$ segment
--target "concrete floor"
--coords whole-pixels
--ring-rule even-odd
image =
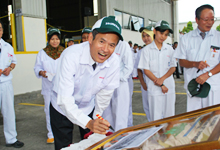
[[[43,105],[44,105],[43,97],[41,96],[39,91],[16,96],[15,97],[15,101],[16,121],[16,125],[18,134],[17,139],[25,143],[24,147],[20,148],[20,150],[53,150],[55,145],[46,143],[47,135],[46,123],[44,109]],[[141,114],[137,115],[133,115],[133,121],[135,125],[147,122],[146,116],[143,115],[144,111],[143,112],[141,93],[140,87],[140,83],[138,80],[134,80],[134,86],[133,103],[132,101],[133,108],[133,112]],[[176,110],[176,114],[184,113],[186,110],[186,96],[185,91],[183,88],[184,81],[182,76],[180,77],[183,79],[175,79],[176,85],[176,104],[175,106]],[[5,140],[3,132],[3,119],[0,114],[0,150],[12,150],[16,148],[11,148],[5,147]],[[80,137],[77,125],[74,128],[73,143],[80,142]],[[28,105],[33,104],[35,105]]]

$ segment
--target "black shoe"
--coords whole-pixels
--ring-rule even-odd
[[[24,146],[24,143],[17,140],[15,143],[10,144],[6,144],[6,147],[11,147],[20,148]]]

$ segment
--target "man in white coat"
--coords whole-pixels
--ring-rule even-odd
[[[181,38],[178,46],[175,52],[174,57],[180,60],[180,66],[184,67],[184,76],[185,82],[184,87],[187,93],[187,111],[191,111],[213,105],[220,104],[220,73],[219,74],[220,68],[220,63],[219,65],[220,57],[220,32],[213,29],[211,29],[215,21],[214,12],[214,8],[210,5],[202,5],[196,9],[196,23],[198,24],[198,28],[186,34]],[[187,84],[194,78],[196,78],[196,82],[200,84],[204,84],[206,82],[210,84],[211,88],[209,94],[206,98],[192,97],[187,89]]]
[[[109,122],[112,126],[114,128],[115,132],[119,130],[133,125],[132,108],[132,99],[130,98],[130,94],[128,80],[131,73],[132,73],[133,67],[132,53],[130,50],[129,44],[125,41],[120,41],[115,49],[115,53],[119,56],[120,60],[120,86],[114,91],[110,104],[104,112],[103,114],[103,118],[104,118],[109,121]]]
[[[6,42],[2,39],[3,31],[3,24],[1,20],[0,21],[0,109],[2,113],[3,116],[4,132],[5,137],[6,141],[6,147],[12,147],[19,148],[23,147],[24,143],[17,140],[16,135],[17,137],[16,126],[15,118],[14,101],[14,94],[12,84],[12,76],[13,78],[11,71],[14,69],[17,62],[16,56],[15,56],[13,48],[10,44]]]
[[[92,33],[89,33],[88,42],[84,42],[80,44],[74,45],[66,49],[61,55],[61,60],[59,64],[57,73],[53,82],[54,84],[52,98],[50,107],[51,125],[54,136],[55,144],[55,149],[58,150],[72,143],[73,124],[77,124],[83,128],[87,128],[95,133],[106,134],[106,130],[109,130],[110,125],[108,121],[96,118],[96,114],[102,115],[103,112],[109,104],[114,90],[119,86],[119,81],[120,74],[119,69],[119,58],[114,52],[116,46],[119,40],[123,40],[121,33],[121,25],[116,21],[114,16],[110,16],[108,17],[104,17],[96,22],[92,29]],[[93,118],[87,116],[92,114],[94,109]]]

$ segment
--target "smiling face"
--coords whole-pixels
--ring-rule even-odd
[[[93,36],[91,32],[89,35],[90,51],[92,59],[96,62],[101,63],[102,63],[110,57],[114,51],[119,39],[118,35],[117,35],[113,33],[100,33],[96,34],[95,38],[93,41]]]
[[[213,10],[207,8],[207,9],[202,10],[201,12],[200,19],[196,18],[196,23],[198,24],[198,28],[199,28],[201,32],[205,32],[210,31],[210,30],[212,27],[214,23],[214,14]]]
[[[149,34],[145,33],[146,32],[142,32],[142,38],[143,42],[147,45],[151,43],[152,41],[152,39]]]
[[[3,28],[1,22],[0,24],[0,40],[2,38],[3,32]]]
[[[60,40],[56,34],[52,36],[49,42],[50,45],[55,48],[59,46],[60,42]]]
[[[169,34],[169,30],[163,31],[165,32],[156,31],[156,29],[154,29],[155,38],[155,42],[162,44],[167,38]]]

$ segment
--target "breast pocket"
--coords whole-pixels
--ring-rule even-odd
[[[158,60],[154,59],[154,60],[149,61],[150,69],[151,72],[155,74],[156,73],[158,72]]]

